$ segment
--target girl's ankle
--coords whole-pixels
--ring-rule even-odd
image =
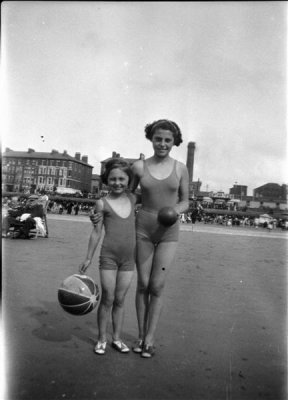
[[[150,337],[145,337],[144,344],[146,345],[153,346],[154,344],[154,339]]]

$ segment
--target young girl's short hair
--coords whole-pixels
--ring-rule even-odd
[[[108,178],[111,171],[116,168],[121,170],[127,174],[129,179],[128,184],[131,182],[133,175],[130,165],[125,159],[117,157],[118,158],[113,158],[107,161],[105,167],[104,173],[101,175],[101,179],[103,183],[107,185],[108,183]]]
[[[173,133],[174,141],[174,145],[178,147],[183,141],[182,138],[182,134],[180,129],[178,125],[174,122],[166,119],[162,119],[146,125],[145,128],[146,138],[151,141],[152,141],[153,134],[154,134],[157,129],[162,129],[171,131]]]

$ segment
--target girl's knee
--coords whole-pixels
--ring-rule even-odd
[[[149,282],[145,282],[140,280],[138,280],[137,285],[137,289],[138,293],[145,294],[147,294],[149,291]]]
[[[102,293],[101,301],[102,305],[103,305],[108,308],[112,307],[112,306],[114,302],[114,296],[105,294],[106,293]]]
[[[113,307],[115,307],[115,306],[119,308],[120,308],[124,307],[125,297],[126,296],[116,296],[113,303]]]
[[[164,282],[160,284],[156,284],[152,282],[149,287],[149,294],[156,297],[160,297],[162,295],[164,288]]]

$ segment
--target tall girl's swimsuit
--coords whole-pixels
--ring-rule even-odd
[[[133,271],[135,267],[135,249],[136,245],[135,222],[135,214],[134,209],[135,203],[135,199],[132,195],[127,194],[131,204],[131,210],[130,215],[126,218],[122,218],[114,211],[105,198],[102,199],[104,204],[103,215],[104,219],[103,221],[105,229],[105,234],[102,245],[100,257],[100,268],[105,269],[117,269],[120,271]]]
[[[145,161],[144,162],[144,170],[143,175],[140,180],[142,203],[142,207],[139,211],[136,218],[136,231],[137,239],[150,241],[155,245],[161,242],[174,242],[178,241],[179,233],[179,219],[176,223],[169,227],[162,226],[157,220],[158,212],[162,207],[168,206],[173,207],[178,203],[179,179],[176,172],[176,160],[174,160],[174,165],[171,173],[166,179],[157,179],[151,175]]]

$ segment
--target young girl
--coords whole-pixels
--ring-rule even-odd
[[[98,311],[98,330],[99,328],[98,340],[94,350],[96,354],[102,355],[105,354],[107,342],[107,325],[112,308],[112,322],[113,328],[112,347],[122,353],[128,353],[130,350],[120,337],[124,314],[124,303],[125,297],[131,283],[135,266],[135,250],[136,242],[134,209],[136,197],[126,191],[132,178],[132,172],[129,165],[124,159],[116,158],[107,162],[105,171],[102,177],[102,181],[109,186],[110,191],[107,197],[97,200],[96,205],[96,213],[102,213],[103,217],[93,228],[89,241],[88,249],[85,261],[79,265],[79,272],[84,274],[91,263],[95,251],[99,243],[103,225],[105,229],[105,234],[101,248],[100,259],[100,279],[102,295]]]

